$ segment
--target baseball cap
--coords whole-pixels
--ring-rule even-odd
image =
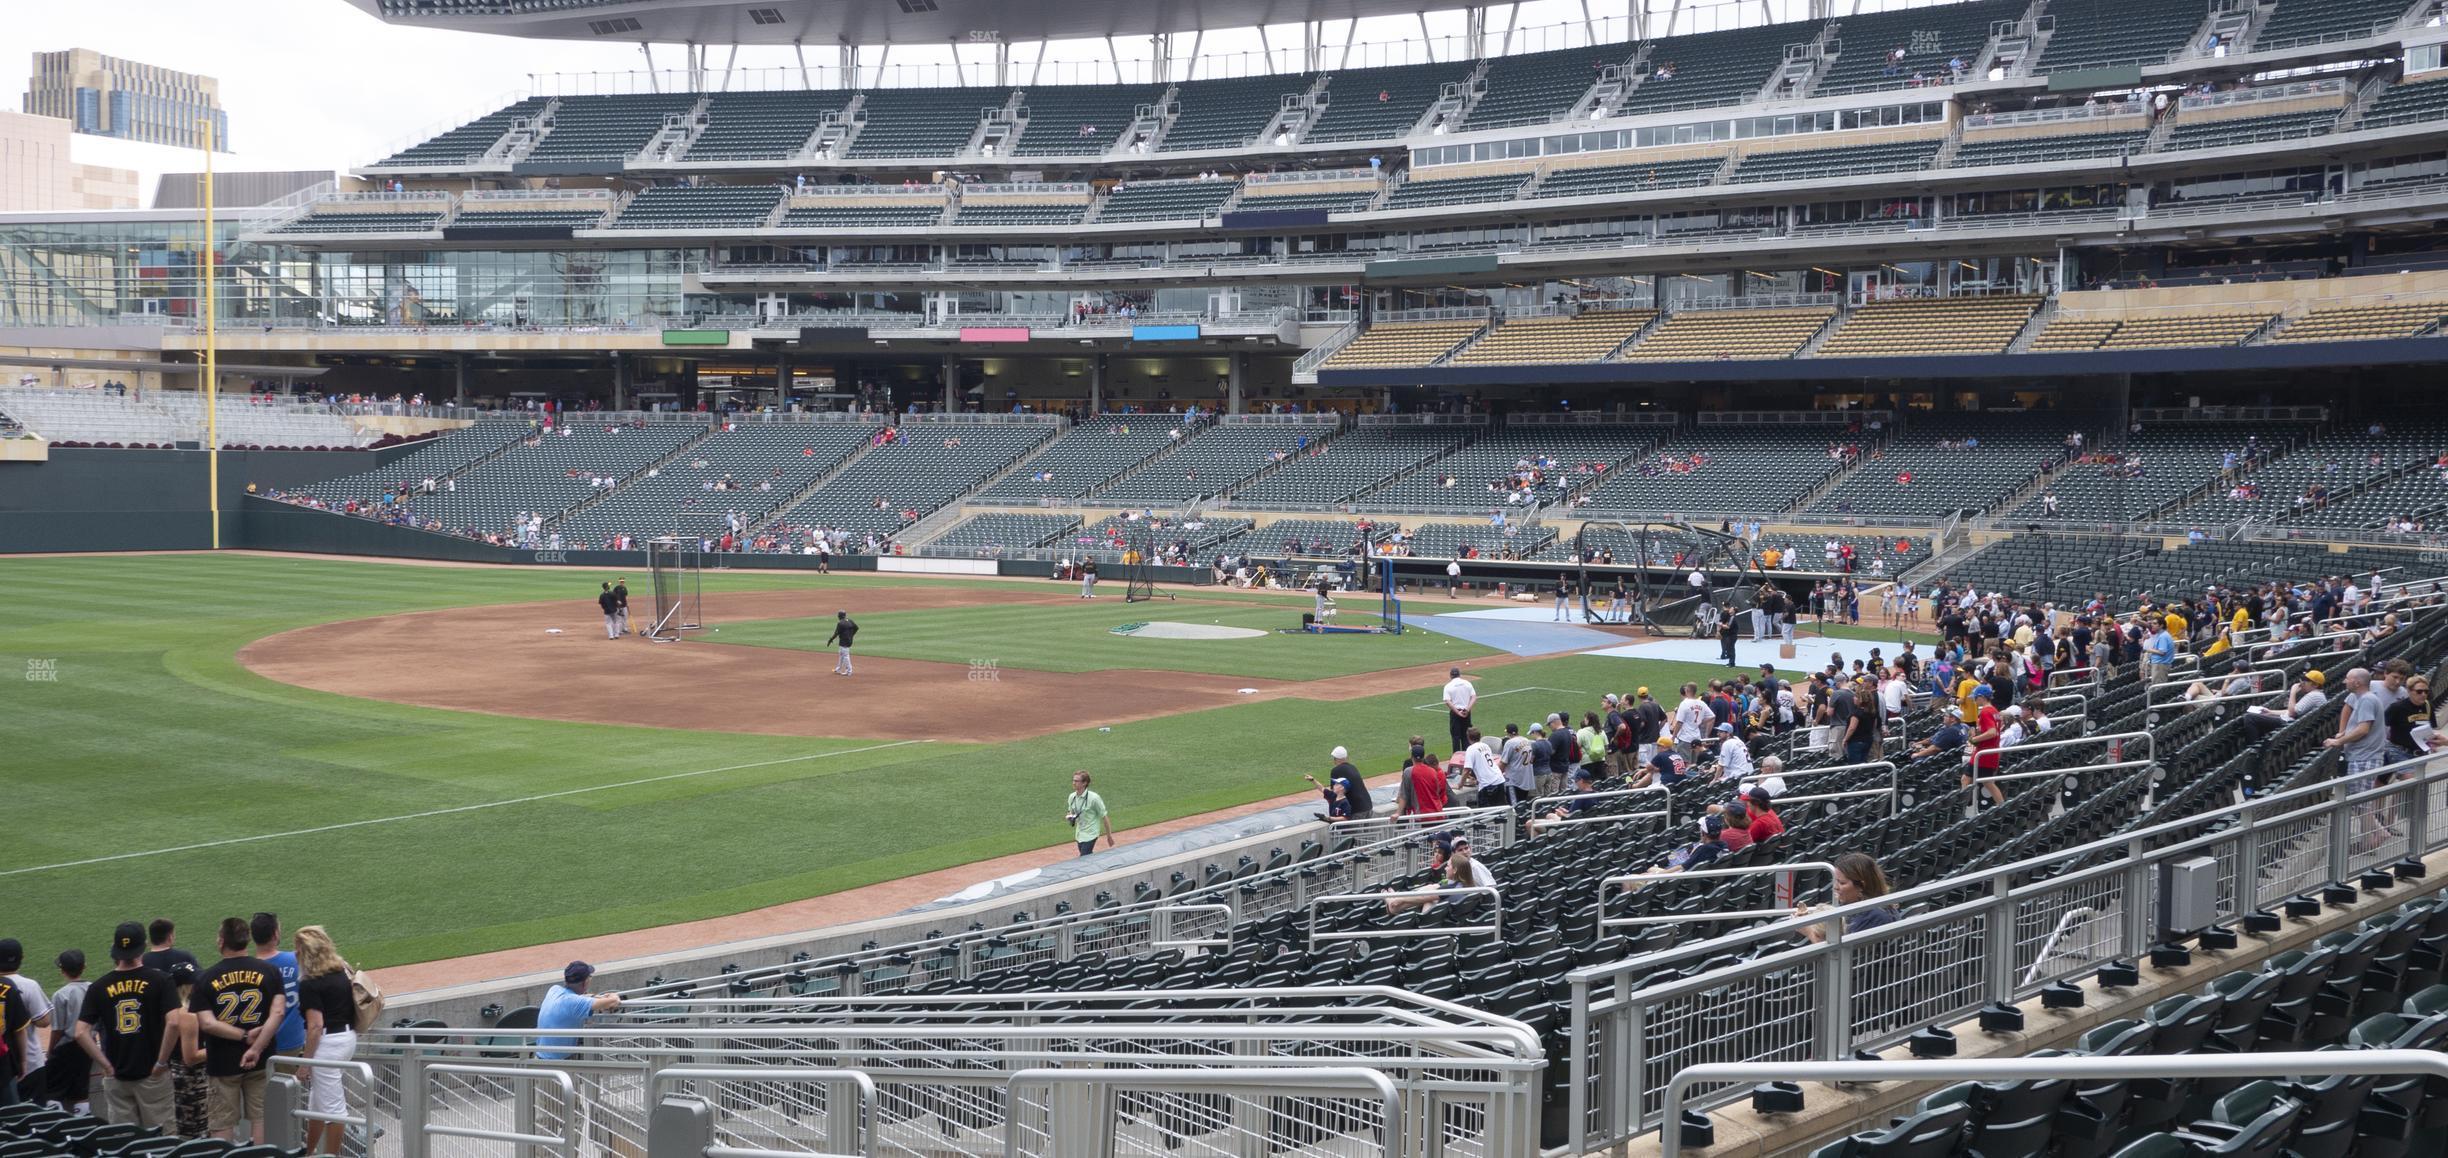
[[[1596,777],[1594,773],[1587,767],[1574,769],[1571,779],[1581,782],[1594,782]]]
[[[111,941],[110,954],[113,961],[122,962],[140,959],[146,950],[147,938],[145,927],[137,922],[122,922],[115,930]]]
[[[1721,732],[1730,733],[1735,730],[1732,722],[1721,722],[1716,725],[1716,731]]]
[[[2317,687],[2325,686],[2326,678],[2324,673],[2318,669],[2306,670],[2303,679]]]
[[[1642,686],[1636,689],[1636,695],[1643,698],[1649,697],[1651,693],[1650,687]]]
[[[1330,758],[1337,760],[1343,760],[1348,758],[1348,753],[1346,748],[1338,745],[1330,751]]]
[[[1954,719],[1961,719],[1962,713],[1960,707],[1951,704],[1945,706],[1941,709],[1943,714]]]
[[[1772,794],[1763,786],[1755,785],[1745,793],[1746,798],[1754,804],[1765,807],[1772,801]]]
[[[1606,693],[1603,697],[1603,702],[1610,704],[1618,702],[1618,698],[1616,694],[1612,693]]]
[[[1994,695],[1993,689],[1984,683],[1974,689],[1973,694],[1976,698],[1988,698]]]
[[[194,984],[200,972],[196,964],[182,960],[171,964],[167,971],[169,977],[175,985],[183,987]]]
[[[564,981],[568,986],[583,983],[595,973],[594,967],[583,961],[573,961],[564,968]]]
[[[14,972],[23,965],[24,953],[22,943],[15,938],[0,939],[0,972]]]

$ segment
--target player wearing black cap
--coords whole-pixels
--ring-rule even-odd
[[[89,986],[76,1030],[76,1040],[104,1080],[99,1109],[106,1122],[135,1124],[146,1129],[169,1129],[173,1124],[173,1100],[167,1063],[173,1043],[167,1029],[169,1014],[177,1003],[170,977],[141,963],[146,950],[146,929],[131,921],[118,926],[109,948],[115,968]]]

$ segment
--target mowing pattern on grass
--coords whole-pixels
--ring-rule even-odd
[[[940,715],[935,743],[884,748],[865,736],[833,740],[593,725],[444,711],[339,696],[280,684],[245,671],[235,653],[252,639],[314,623],[425,609],[581,597],[606,575],[557,568],[451,569],[267,557],[182,556],[0,560],[13,614],[0,629],[0,667],[55,678],[8,681],[11,804],[23,818],[0,856],[12,927],[39,963],[72,946],[97,959],[115,922],[169,915],[193,930],[228,914],[273,909],[293,924],[326,923],[358,963],[377,966],[606,933],[740,911],[1065,841],[1059,807],[1071,769],[1090,767],[1124,827],[1296,792],[1334,744],[1349,744],[1368,774],[1391,773],[1438,683],[1332,704],[1285,698],[992,746],[967,743],[962,718],[913,701],[909,713]],[[1487,690],[1671,684],[1705,667],[1566,658],[1487,668]],[[836,591],[957,584],[779,575],[708,574],[708,592],[807,587]],[[462,677],[404,653],[365,655],[364,663],[422,670],[439,685]],[[1545,712],[1589,705],[1542,691],[1495,701]]]

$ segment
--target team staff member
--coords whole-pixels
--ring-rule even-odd
[[[1113,832],[1107,807],[1099,794],[1089,788],[1093,778],[1086,770],[1079,770],[1072,777],[1072,790],[1067,801],[1066,821],[1073,825],[1079,856],[1085,857],[1093,853],[1101,835],[1111,849],[1118,844]]]
[[[175,1123],[168,1062],[174,1043],[168,1031],[169,1016],[177,1003],[169,976],[145,964],[146,928],[130,921],[119,925],[109,946],[114,969],[89,986],[75,1032],[77,1044],[93,1063],[95,1072],[102,1077],[101,1116],[110,1123],[131,1123],[148,1130],[169,1130]]]
[[[616,621],[614,633],[615,637],[627,634],[629,627],[629,604],[630,594],[624,577],[619,577],[612,588],[615,604]]]
[[[826,643],[837,645],[837,663],[835,674],[843,676],[853,675],[852,658],[852,644],[859,627],[844,610],[837,612],[837,623]]]
[[[233,916],[223,921],[218,938],[222,956],[198,978],[189,1002],[205,1041],[205,1069],[209,1082],[208,1129],[213,1136],[233,1141],[237,1122],[242,1117],[252,1124],[255,1140],[261,1142],[268,1063],[286,1007],[285,989],[276,967],[250,953],[250,922]]]
[[[1449,681],[1443,689],[1442,698],[1449,710],[1449,725],[1452,749],[1459,754],[1472,742],[1470,736],[1472,711],[1478,696],[1474,685],[1464,678],[1458,666],[1449,669]]]
[[[598,597],[599,609],[603,615],[607,639],[616,639],[621,636],[620,615],[617,602],[609,583],[604,583]]]

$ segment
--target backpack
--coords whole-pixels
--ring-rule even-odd
[[[358,1031],[363,1032],[378,1028],[387,1000],[382,989],[367,973],[351,968],[347,972],[355,1009],[355,1024]]]
[[[1617,751],[1626,752],[1635,750],[1638,746],[1635,741],[1633,730],[1628,722],[1618,724],[1613,740],[1613,746]]]
[[[1556,731],[1553,741],[1555,749],[1561,753],[1561,759],[1567,768],[1579,765],[1581,761],[1576,735],[1568,725]]]

